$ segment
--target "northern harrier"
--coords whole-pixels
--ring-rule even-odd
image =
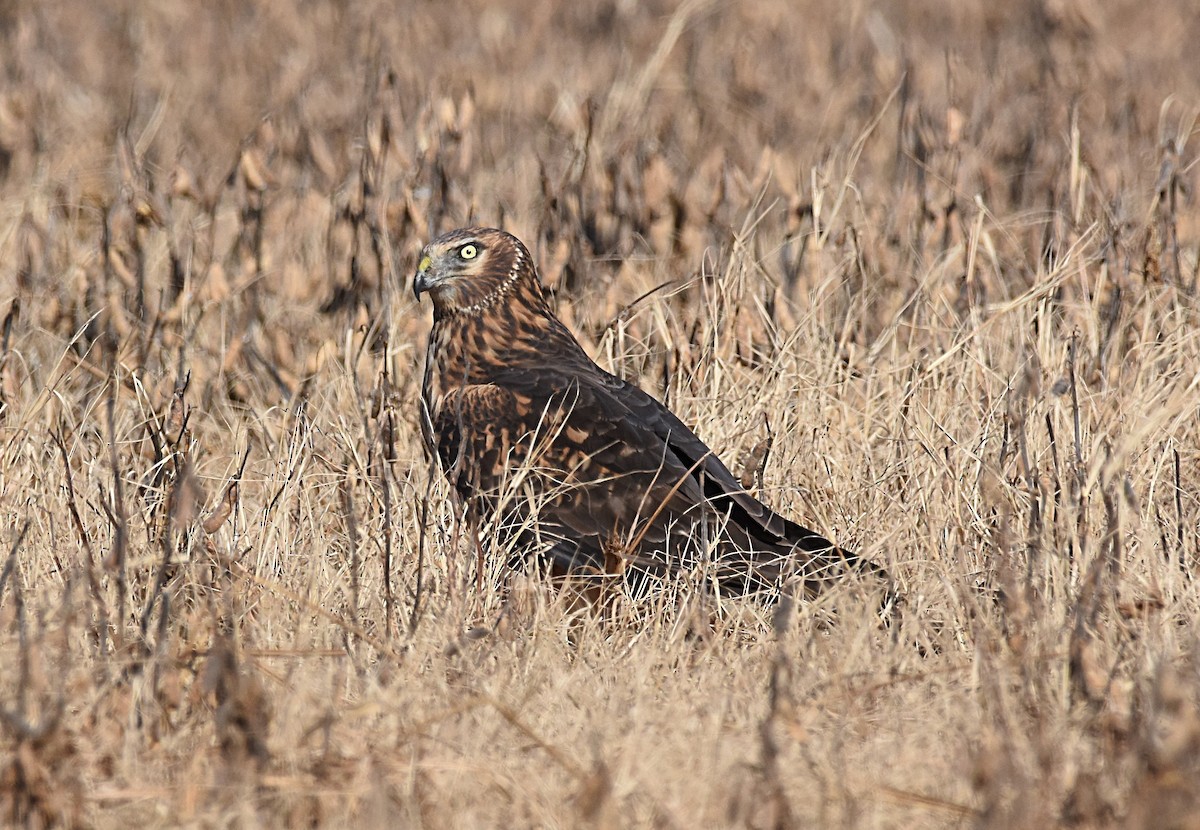
[[[490,522],[502,545],[513,552],[513,566],[532,557],[556,574],[626,574],[640,580],[698,570],[725,595],[772,592],[800,584],[809,596],[850,571],[867,571],[887,578],[882,569],[839,548],[820,535],[778,515],[747,492],[715,454],[680,419],[645,391],[599,368],[550,309],[529,252],[517,238],[497,229],[467,228],[445,233],[424,247],[413,285],[415,295],[430,294],[435,317],[428,343],[420,416],[424,442],[467,507],[469,521]]]

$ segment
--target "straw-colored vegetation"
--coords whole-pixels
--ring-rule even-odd
[[[8,0],[0,11],[0,824],[72,826],[1147,827],[1200,827],[1200,588],[1200,330],[1195,116],[1200,103],[1200,21],[1190,1],[798,2],[391,3]],[[531,245],[560,312],[601,364],[662,396],[772,505],[889,567],[905,592],[903,619],[883,629],[855,590],[781,615],[753,604],[716,607],[697,593],[668,608],[621,602],[608,616],[579,611],[536,578],[517,577],[505,617],[496,574],[477,575],[474,550],[420,448],[415,405],[429,315],[406,290],[416,251],[435,232],[471,222],[506,226]]]

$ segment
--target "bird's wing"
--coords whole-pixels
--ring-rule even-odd
[[[632,548],[667,548],[662,537],[666,518],[678,518],[705,499],[698,480],[642,416],[589,374],[580,375],[565,367],[540,367],[536,370],[503,367],[490,373],[489,383],[460,387],[448,396],[434,418],[435,443],[444,469],[462,495],[482,495],[488,501],[485,510],[503,516],[502,521],[525,542],[533,541],[567,570],[585,566],[607,571],[614,555],[651,569],[672,567],[666,560],[640,560]]]
[[[832,546],[828,540],[776,513],[745,490],[719,457],[688,427],[663,404],[636,386],[606,373],[601,379],[612,397],[640,423],[652,430],[678,460],[692,470],[705,500],[719,513],[729,515],[730,521],[745,529],[752,539],[768,545],[793,545],[808,551],[829,550]]]
[[[724,589],[734,593],[776,586],[798,574],[804,574],[806,589],[814,596],[828,582],[854,570],[869,573],[891,583],[887,572],[870,561],[835,546],[827,538],[774,512],[745,490],[717,455],[663,404],[639,388],[596,368],[592,374],[608,409],[625,414],[626,421],[657,438],[656,452],[675,457],[678,469],[685,469],[693,485],[686,494],[694,503],[702,502],[724,520],[722,533],[733,545],[721,548],[718,571]]]
[[[701,509],[728,517],[730,530],[739,530],[740,544],[757,549],[795,549],[808,552],[830,551],[833,547],[827,539],[773,512],[745,490],[715,453],[663,404],[639,388],[591,365],[589,372],[569,365],[532,370],[509,369],[493,373],[492,381],[522,400],[532,401],[529,411],[563,411],[566,417],[553,442],[560,455],[552,461],[568,469],[579,466],[577,479],[612,482],[607,497],[627,500],[620,516],[593,493],[590,499],[564,517],[576,530],[602,534],[618,527],[632,527],[634,517],[643,523],[665,505],[675,518],[689,511],[694,518]]]

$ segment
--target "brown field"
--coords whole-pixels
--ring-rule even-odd
[[[6,0],[0,17],[0,825],[94,827],[491,827],[1200,828],[1200,359],[1198,143],[1200,20],[1192,0],[851,1],[398,3]],[[433,233],[470,222],[504,226],[530,244],[562,315],[601,364],[667,399],[767,502],[892,569],[905,595],[903,618],[884,629],[853,586],[779,616],[755,604],[715,603],[685,584],[672,604],[622,599],[608,616],[576,608],[537,577],[518,576],[505,603],[498,554],[485,575],[419,445],[415,404],[430,313],[408,291],[417,251]]]

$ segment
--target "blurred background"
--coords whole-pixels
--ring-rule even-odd
[[[1158,278],[1195,286],[1197,227],[1189,140],[1200,93],[1200,18],[1187,0],[967,2],[541,2],[431,3],[337,2],[7,2],[0,6],[0,250],[10,291],[40,298],[44,326],[73,333],[97,310],[117,265],[141,317],[193,290],[201,299],[265,282],[287,301],[277,312],[296,326],[323,311],[380,312],[383,270],[409,271],[415,251],[435,232],[470,222],[507,226],[534,247],[547,283],[568,288],[567,301],[588,296],[599,326],[630,300],[607,290],[630,258],[650,259],[656,272],[627,291],[720,266],[739,230],[767,230],[755,243],[765,272],[791,298],[824,278],[873,287],[864,299],[873,309],[850,336],[862,342],[940,259],[964,300],[1011,296],[1094,225],[1123,279]],[[966,229],[986,216],[1005,225],[989,268],[968,270],[957,255]],[[814,237],[832,256],[804,256]],[[107,243],[108,254],[79,260],[79,246],[96,251]],[[279,352],[271,358],[288,370],[297,356]]]
[[[1200,827],[1200,661],[1195,660],[1200,453],[1196,121],[1200,106],[1200,18],[1194,0],[683,0],[396,2],[377,0],[0,0],[0,526],[0,728],[0,823],[284,826],[526,826]],[[504,226],[530,245],[559,312],[601,364],[665,398],[764,500],[892,569],[910,602],[902,627],[882,632],[868,612],[829,619],[806,604],[777,639],[763,608],[691,619],[643,613],[583,624],[552,602],[508,635],[464,639],[497,619],[507,594],[485,590],[450,499],[421,454],[415,407],[429,318],[407,289],[417,250],[437,232],[469,223]]]

